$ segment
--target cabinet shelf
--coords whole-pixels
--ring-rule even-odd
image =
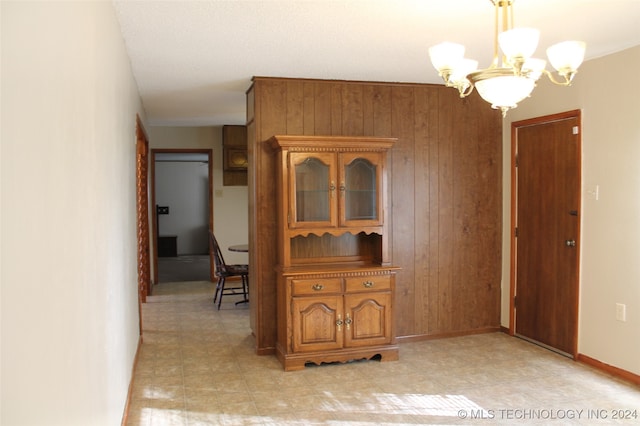
[[[364,234],[368,235],[375,234],[382,235],[383,232],[381,227],[361,227],[356,229],[346,228],[330,228],[332,229],[322,228],[294,229],[288,232],[289,238],[293,238],[299,236],[304,236],[313,235],[317,236],[330,235],[337,237],[347,234],[353,235]]]

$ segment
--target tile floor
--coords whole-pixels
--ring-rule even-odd
[[[274,356],[255,356],[249,326],[249,310],[245,305],[235,306],[233,297],[225,298],[221,310],[216,310],[212,303],[213,284],[206,282],[159,284],[143,308],[144,339],[135,373],[128,425],[321,425],[484,424],[640,424],[640,387],[617,380],[586,366],[519,339],[496,333],[400,344],[400,362],[365,361],[308,367],[301,371],[285,373]]]

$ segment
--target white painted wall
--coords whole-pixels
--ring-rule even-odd
[[[636,83],[640,66],[640,45],[625,51],[586,62],[581,67],[572,86],[565,88],[541,81],[530,99],[524,100],[518,108],[509,112],[504,124],[504,201],[502,315],[502,325],[508,326],[509,291],[510,181],[510,122],[581,108],[583,115],[582,144],[582,211],[580,289],[579,352],[592,358],[640,375],[640,96],[640,87]],[[627,304],[627,322],[616,321],[616,303]],[[589,192],[599,185],[599,200],[595,199]]]
[[[213,187],[214,231],[223,251],[226,263],[248,263],[248,255],[244,253],[235,253],[224,249],[230,245],[248,243],[248,193],[247,186],[223,186],[222,126],[208,127],[165,127],[156,126],[148,128],[151,149],[213,149]]]
[[[156,205],[169,207],[169,215],[158,215],[158,227],[160,236],[173,235],[177,236],[177,255],[207,254],[209,250],[208,231],[209,226],[208,209],[209,202],[208,166],[206,162],[179,161],[175,162],[163,161],[156,161],[155,167]]]
[[[0,2],[2,47],[1,162],[1,337],[1,425],[120,425],[126,400],[139,333],[137,297],[135,175],[135,115],[143,110],[111,2]]]

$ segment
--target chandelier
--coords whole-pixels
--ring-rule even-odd
[[[557,72],[557,76],[546,69],[546,61],[532,57],[538,43],[539,30],[531,28],[514,28],[513,9],[514,0],[490,0],[495,6],[494,58],[490,66],[485,69],[478,70],[478,61],[464,58],[465,46],[458,44],[446,42],[430,47],[429,54],[432,63],[444,81],[446,86],[458,89],[461,98],[470,95],[475,87],[482,98],[491,104],[492,108],[501,110],[503,118],[509,109],[516,108],[518,103],[530,95],[536,85],[536,81],[544,74],[555,84],[569,87],[584,57],[586,43],[579,41],[567,41],[556,44],[547,49],[547,55],[550,63]],[[503,54],[499,61],[499,47]]]

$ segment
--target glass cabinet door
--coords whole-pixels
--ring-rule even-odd
[[[337,222],[336,203],[336,186],[335,155],[331,153],[289,153],[289,169],[291,186],[290,191],[291,208],[289,220],[289,228],[304,228],[322,226],[336,226]]]
[[[343,153],[341,157],[340,195],[341,199],[341,208],[340,217],[341,225],[354,226],[352,225],[375,226],[382,224],[382,208],[381,201],[382,169],[381,155],[377,153]]]

